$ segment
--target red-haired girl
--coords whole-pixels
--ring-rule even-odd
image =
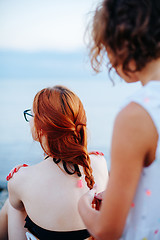
[[[82,103],[75,93],[63,86],[56,86],[52,88],[46,88],[38,92],[34,98],[32,110],[28,110],[24,111],[25,118],[30,124],[32,136],[34,140],[39,141],[45,154],[44,160],[35,165],[22,168],[15,174],[13,174],[17,169],[8,176],[9,202],[8,199],[2,211],[0,219],[0,239],[6,236],[7,226],[7,217],[8,219],[8,227],[9,239],[19,240],[26,239],[25,234],[27,230],[28,240],[31,235],[38,239],[65,239],[71,240],[86,239],[90,236],[78,212],[78,202],[81,196],[88,191],[88,188],[92,189],[95,181],[99,191],[104,190],[107,182],[108,175],[106,161],[102,154],[93,154],[89,155],[87,148],[87,144],[86,115]],[[4,222],[4,216],[6,216],[6,222]],[[3,229],[1,229],[1,222],[3,225]]]

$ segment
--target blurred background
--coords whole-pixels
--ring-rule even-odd
[[[116,76],[114,77],[115,87],[109,79],[107,69],[104,69],[102,73],[96,75],[91,68],[89,60],[87,47],[84,40],[84,34],[87,26],[99,1],[95,0],[36,0],[0,0],[0,30],[1,34],[0,41],[0,141],[0,189],[7,185],[5,178],[9,171],[16,165],[22,163],[34,164],[43,159],[43,154],[38,143],[33,141],[30,133],[29,124],[24,120],[23,115],[24,110],[32,107],[33,98],[40,89],[58,84],[64,85],[73,90],[81,99],[85,107],[88,121],[88,134],[89,150],[98,150],[104,152],[106,158],[109,165],[111,136],[115,117],[124,99],[135,91],[140,85],[134,83],[134,87],[126,84]]]

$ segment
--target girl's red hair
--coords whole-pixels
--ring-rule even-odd
[[[92,169],[90,165],[90,160],[87,148],[86,117],[85,111],[79,97],[70,90],[63,86],[55,86],[52,88],[45,88],[38,92],[35,97],[33,102],[34,122],[37,135],[40,143],[44,151],[50,156],[55,158],[59,158],[66,162],[75,164],[83,166],[84,171],[85,175],[85,179],[90,190],[94,184],[94,179],[92,173]],[[42,143],[42,134],[46,137],[47,141],[47,149],[45,149]]]

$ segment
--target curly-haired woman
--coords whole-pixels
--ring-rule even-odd
[[[111,152],[111,164],[110,177],[103,198],[102,204],[99,211],[92,209],[90,203],[94,194],[93,190],[81,198],[79,204],[79,210],[85,224],[90,233],[98,240],[155,240],[160,239],[160,186],[159,182],[160,176],[160,79],[160,0],[103,0],[102,4],[97,8],[93,20],[91,54],[91,61],[94,69],[98,72],[107,52],[111,66],[126,82],[131,83],[140,81],[142,85],[141,89],[134,95],[125,102],[122,109],[116,118],[113,132]]]

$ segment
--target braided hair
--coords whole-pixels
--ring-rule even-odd
[[[34,124],[37,136],[40,143],[45,153],[50,156],[61,159],[63,162],[75,164],[82,166],[84,171],[85,176],[85,180],[89,189],[92,189],[95,182],[92,173],[89,154],[87,150],[87,136],[86,123],[87,121],[85,111],[82,103],[78,96],[70,90],[63,86],[58,85],[51,88],[45,88],[38,92],[35,97],[33,103],[34,120]],[[44,147],[42,141],[42,135],[46,137],[47,147]]]

